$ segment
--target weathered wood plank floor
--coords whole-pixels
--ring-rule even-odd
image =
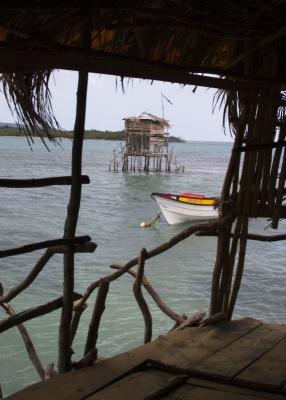
[[[91,367],[74,371],[32,386],[9,397],[10,400],[96,400],[100,399],[107,400],[151,399],[164,398],[168,399],[213,400],[256,400],[261,399],[286,400],[286,325],[265,324],[255,319],[245,318],[237,321],[225,322],[216,325],[199,328],[189,328],[161,337],[149,344],[101,362]]]

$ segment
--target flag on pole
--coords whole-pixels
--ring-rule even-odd
[[[162,93],[162,97],[170,104],[173,105],[173,103],[161,92]]]
[[[164,95],[162,91],[161,92],[161,99],[162,111],[162,115],[164,119],[165,110],[164,109],[164,100],[163,102],[164,98],[169,104],[173,105],[173,103]]]

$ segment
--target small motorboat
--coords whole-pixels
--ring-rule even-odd
[[[166,220],[170,224],[176,224],[196,220],[209,220],[218,218],[219,214],[219,198],[215,197],[207,197],[201,194],[185,193],[178,194],[162,193],[152,193],[151,197],[156,200]]]

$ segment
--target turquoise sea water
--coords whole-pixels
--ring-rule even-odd
[[[117,142],[89,140],[85,142],[84,150],[83,173],[90,176],[91,184],[84,186],[78,229],[78,234],[89,234],[98,246],[94,254],[76,255],[75,291],[82,292],[92,282],[102,276],[112,272],[108,265],[116,263],[122,264],[137,255],[143,246],[149,250],[165,241],[182,230],[184,226],[168,226],[163,220],[153,229],[142,229],[138,227],[142,220],[151,220],[158,211],[156,204],[150,197],[151,192],[200,192],[210,195],[216,195],[220,192],[231,149],[231,143],[213,143],[201,142],[179,143],[174,145],[178,161],[187,168],[184,174],[145,175],[108,172],[108,164]],[[146,262],[146,273],[150,281],[164,299],[176,312],[190,315],[197,310],[207,311],[209,302],[209,292],[217,240],[213,238],[199,238],[195,236],[187,239],[166,253]],[[33,189],[1,189],[0,202],[0,249],[14,247],[33,242],[62,237],[69,192],[69,187],[50,187]],[[284,242],[268,243],[249,242],[245,273],[234,317],[249,316],[275,322],[285,322],[285,261]],[[126,350],[142,343],[144,327],[142,318],[132,294],[132,277],[126,275],[111,284],[106,310],[103,317],[98,344],[99,356],[109,356]],[[61,148],[52,146],[49,153],[38,140],[31,151],[25,138],[0,137],[0,173],[2,178],[37,178],[70,174],[71,141],[63,139]],[[20,389],[38,379],[29,361],[17,330],[14,328],[0,335],[0,381],[5,395]],[[30,288],[11,302],[18,311],[49,301],[61,295],[62,285],[62,256],[56,255],[48,264]],[[44,365],[57,361],[57,346],[59,311],[26,323]],[[19,283],[27,274],[42,252],[1,259],[1,278],[5,291]],[[74,360],[81,358],[94,298],[92,295],[87,311],[83,315],[74,346]],[[152,312],[155,336],[166,331],[172,326],[172,321],[163,315],[146,294]],[[252,222],[252,232],[261,232],[267,223],[262,220]],[[286,228],[282,222],[280,231],[285,232]],[[6,315],[0,309],[0,319]]]

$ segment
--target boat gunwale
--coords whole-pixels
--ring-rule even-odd
[[[207,207],[211,207],[214,209],[216,209],[216,202],[218,199],[218,197],[208,197],[200,198],[200,200],[214,200],[214,204],[199,204],[195,202],[194,203],[190,202],[186,202],[179,200],[179,197],[185,197],[189,199],[192,199],[197,201],[199,199],[196,197],[190,197],[174,194],[169,194],[169,196],[174,196],[177,198],[176,199],[169,197],[165,197],[167,196],[163,193],[154,192],[152,193],[151,194],[151,198],[156,201],[157,200],[153,197],[156,196],[157,196],[163,199],[172,201],[177,202],[183,204],[189,204],[193,206],[200,206]]]

